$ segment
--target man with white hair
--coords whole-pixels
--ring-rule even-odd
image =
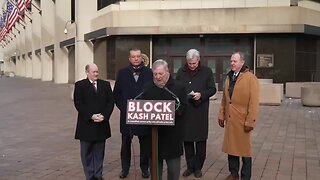
[[[209,67],[201,66],[200,61],[200,54],[198,50],[194,49],[190,49],[186,54],[186,62],[184,66],[179,69],[177,75],[176,79],[185,85],[188,95],[188,104],[186,114],[184,118],[185,123],[184,138],[184,143],[185,155],[187,164],[187,168],[182,175],[185,177],[189,176],[193,173],[196,178],[202,177],[202,169],[206,156],[206,143],[208,136],[208,121],[209,99],[212,96],[216,93],[215,83],[212,71]]]
[[[158,168],[160,180],[162,176],[163,162],[165,160],[167,164],[167,180],[178,180],[180,175],[180,160],[183,153],[183,127],[184,123],[183,118],[186,106],[186,92],[184,86],[180,83],[174,80],[170,75],[167,62],[161,59],[159,59],[153,63],[152,69],[153,75],[153,82],[148,83],[145,87],[141,99],[150,100],[176,100],[175,122],[175,126],[158,126]]]

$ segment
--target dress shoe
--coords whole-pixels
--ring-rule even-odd
[[[201,170],[197,170],[194,172],[194,176],[197,178],[201,178],[202,177],[202,173]]]
[[[224,180],[239,180],[239,177],[235,177],[231,175],[227,176]]]
[[[128,172],[126,171],[121,171],[119,175],[120,178],[123,179],[127,177],[128,176]]]
[[[187,169],[183,172],[182,176],[185,177],[187,177],[191,175],[193,172],[192,170]]]
[[[143,172],[142,170],[142,177],[145,178],[149,178],[150,176],[150,174],[148,170],[144,170]]]

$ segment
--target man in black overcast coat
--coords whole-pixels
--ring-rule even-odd
[[[81,159],[85,175],[87,180],[98,179],[102,179],[103,164],[105,148],[105,142],[111,135],[109,120],[114,107],[114,101],[110,83],[104,80],[98,79],[98,68],[96,64],[88,64],[85,69],[88,78],[75,82],[74,101],[74,105],[78,112],[77,125],[76,127],[75,138],[80,140],[81,155]]]

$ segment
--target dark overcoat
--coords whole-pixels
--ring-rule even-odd
[[[147,67],[143,66],[141,66],[139,72],[140,73],[137,83],[135,80],[133,74],[133,69],[131,65],[129,65],[129,66],[120,70],[119,70],[115,84],[114,91],[113,91],[115,99],[116,105],[120,111],[120,132],[125,135],[138,135],[136,136],[147,135],[149,132],[149,127],[145,126],[137,125],[127,125],[126,122],[127,99],[133,99],[140,94],[143,90],[144,85],[148,82],[152,81],[153,75],[151,69]]]
[[[111,135],[109,119],[114,107],[114,100],[110,84],[108,81],[97,79],[97,93],[89,80],[90,79],[84,79],[75,83],[74,98],[74,105],[78,112],[77,124],[76,129],[75,135],[75,139],[86,141],[102,141],[112,136]],[[100,122],[94,122],[91,118],[93,114],[98,114],[101,113],[105,117],[104,121]]]
[[[184,127],[183,116],[185,111],[186,105],[186,92],[184,86],[180,83],[171,78],[167,81],[166,87],[178,97],[180,101],[180,106],[175,112],[175,126],[158,126],[158,155],[159,159],[172,159],[180,157],[183,153],[183,135]],[[159,88],[152,82],[146,85],[142,99],[149,100],[174,100],[173,96],[167,91],[163,88]]]
[[[196,69],[194,73],[189,73],[187,65],[180,68],[175,79],[185,85],[187,93],[189,93],[192,91],[201,93],[201,98],[199,101],[195,101],[188,95],[187,111],[184,116],[185,126],[184,141],[191,141],[189,142],[198,141],[205,141],[208,137],[208,118],[209,102],[209,98],[216,93],[215,84],[213,74],[210,68],[204,66],[200,66]]]

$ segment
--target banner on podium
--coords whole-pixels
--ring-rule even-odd
[[[126,120],[127,124],[144,125],[164,125],[171,126],[175,125],[175,101],[169,100],[128,100],[127,103],[127,118]]]

